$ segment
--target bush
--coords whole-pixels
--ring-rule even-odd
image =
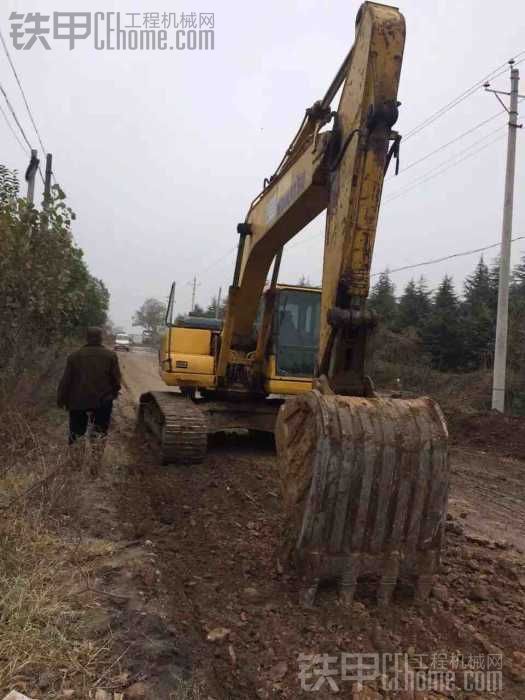
[[[488,370],[461,373],[439,371],[432,368],[432,359],[424,351],[422,340],[415,331],[396,333],[381,328],[372,340],[372,359],[367,370],[374,382],[376,389],[379,393],[398,392],[407,397],[428,395],[438,402],[448,418],[489,410],[491,402],[492,384],[492,373]]]

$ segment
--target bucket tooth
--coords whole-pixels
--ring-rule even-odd
[[[399,554],[394,554],[389,557],[385,566],[384,572],[381,577],[378,590],[378,603],[379,607],[386,607],[390,605],[399,576],[400,568]]]
[[[434,574],[422,574],[417,577],[416,584],[416,590],[415,594],[416,602],[421,603],[425,602],[428,598],[433,587],[435,578]]]
[[[439,562],[435,551],[427,550],[421,553],[416,581],[415,593],[416,601],[421,603],[427,600],[433,587],[435,576]]]
[[[320,582],[319,577],[310,581],[310,585],[303,588],[301,594],[301,600],[304,607],[309,608],[314,607],[317,594]]]
[[[359,571],[359,562],[358,558],[350,556],[339,582],[339,596],[341,601],[347,606],[351,606],[354,598],[357,586]]]

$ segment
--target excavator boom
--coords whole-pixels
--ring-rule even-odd
[[[251,206],[244,223],[239,225],[240,242],[234,283],[231,288],[217,375],[223,377],[232,358],[231,351],[250,347],[252,331],[262,293],[273,260],[278,259],[283,246],[320,213],[327,209],[325,241],[318,368],[320,373],[327,376],[333,389],[359,395],[365,393],[364,365],[367,328],[374,321],[365,314],[365,302],[369,289],[370,269],[385,168],[390,146],[395,150],[399,136],[391,130],[398,112],[397,94],[405,37],[404,19],[396,8],[367,2],[359,10],[355,43],[324,98],[307,111],[305,119],[275,174]],[[331,111],[331,101],[342,87],[338,111]],[[321,131],[329,123],[332,128]]]

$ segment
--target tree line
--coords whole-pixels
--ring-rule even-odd
[[[0,299],[0,379],[9,368],[15,373],[23,366],[29,352],[34,358],[42,347],[50,347],[80,333],[89,325],[105,325],[109,302],[109,293],[102,280],[91,275],[84,260],[82,251],[73,241],[72,226],[75,216],[67,204],[64,192],[55,184],[46,207],[40,211],[20,195],[20,183],[16,172],[0,164]]]
[[[132,326],[140,326],[153,336],[154,341],[157,341],[165,325],[167,307],[163,302],[155,298],[147,298],[140,308],[134,313],[132,321]],[[224,318],[227,300],[223,298],[220,302],[215,295],[206,307],[204,307],[196,303],[193,309],[189,312],[189,316],[204,318]],[[182,314],[177,314],[175,321],[180,321],[186,317]]]
[[[195,316],[207,318],[224,318],[227,303],[227,299],[218,300],[217,296],[213,296],[209,304],[205,308],[196,303],[194,308],[190,313],[191,316]]]
[[[434,368],[444,371],[471,371],[489,368],[493,362],[499,277],[499,261],[487,266],[482,256],[472,272],[464,281],[461,297],[457,292],[451,276],[445,275],[435,292],[429,291],[428,284],[424,277],[408,281],[399,299],[388,270],[381,273],[371,290],[369,306],[381,317],[383,325],[395,333],[412,334],[420,340],[423,349],[429,356]],[[525,255],[512,272],[509,313],[509,340],[510,360],[522,366],[525,323]]]
[[[428,358],[433,368],[443,371],[473,371],[490,368],[493,362],[499,277],[499,261],[487,265],[482,255],[471,274],[464,281],[461,295],[456,291],[452,278],[446,274],[436,290],[432,292],[424,276],[408,281],[399,297],[388,270],[379,274],[377,282],[372,286],[368,305],[381,318],[381,325],[394,333],[417,341],[424,356]],[[525,254],[512,271],[509,316],[509,364],[522,374],[525,362]],[[165,305],[157,300],[149,298],[135,315],[134,324],[143,326],[155,333],[159,333],[164,323]],[[190,315],[202,317],[224,317],[226,298],[219,303],[214,296],[206,307],[196,304]],[[300,277],[299,286],[313,286],[307,277]]]

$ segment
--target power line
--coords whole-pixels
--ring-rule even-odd
[[[402,174],[408,170],[424,161],[470,134],[501,115],[506,113],[506,111],[502,109],[496,113],[476,124],[471,127],[457,136],[436,148],[422,156],[416,160],[403,167],[399,174]],[[385,183],[391,181],[398,175],[390,175],[385,179]],[[525,100],[523,96],[519,101]]]
[[[199,272],[199,275],[202,277],[203,274],[222,262],[228,257],[235,251],[236,251],[238,246],[234,245],[220,256]],[[187,280],[184,284],[192,283],[193,279],[192,277],[191,279]]]
[[[416,160],[411,162],[400,170],[400,174],[402,174],[408,170],[424,161],[470,134],[494,119],[504,113],[504,110],[500,110],[488,118],[478,123],[462,133]],[[390,175],[386,181],[394,180],[395,175]]]
[[[470,153],[467,152],[493,134],[504,129],[504,125],[492,131],[451,158],[437,166],[432,170],[421,176],[406,187],[394,193],[389,197],[384,200],[384,205],[408,193],[420,185],[425,183],[446,172],[452,168],[479,153],[503,138],[505,134],[500,134],[493,140]],[[289,247],[288,250],[301,246],[312,241],[318,237],[320,233],[318,230],[315,234],[304,240],[296,242]],[[466,153],[462,158],[457,159],[459,155]]]
[[[47,154],[43,141],[32,112],[20,79],[13,62],[1,30],[0,31],[0,40],[9,63],[14,75],[22,96],[25,105],[31,122],[45,157]],[[31,145],[28,140],[15,112],[8,99],[4,89],[0,87],[16,122],[31,150]],[[39,164],[38,170],[41,180],[45,185],[45,179]]]
[[[451,158],[437,166],[433,169],[415,180],[406,187],[394,193],[385,199],[384,204],[391,202],[407,193],[416,187],[427,182],[432,179],[446,172],[457,165],[477,154],[504,137],[504,134],[501,134],[496,138],[484,145],[469,153],[473,147],[483,142],[488,137],[506,128],[506,124],[490,132],[480,139],[461,151]],[[468,153],[464,157],[457,159],[460,154]]]
[[[500,136],[482,147],[457,160],[458,156],[470,150],[490,136],[504,127],[498,127],[497,129],[487,134],[443,163],[411,183],[408,187],[397,192],[385,200],[385,204],[396,199],[417,186],[442,174],[448,170],[480,152],[500,139]],[[505,62],[468,88],[456,98],[437,111],[411,130],[404,137],[404,141],[414,135],[468,97],[487,80],[497,78],[505,72],[509,61]],[[474,125],[454,138],[406,166],[402,172],[406,171],[477,130],[503,113],[502,109],[488,118]],[[236,245],[202,271],[201,274],[220,262],[234,250]],[[292,249],[311,241],[318,236],[320,232],[316,232],[313,236],[303,241],[298,241],[287,249]],[[525,54],[525,49],[514,55],[514,60]],[[522,63],[525,59],[516,62],[515,65]]]
[[[7,58],[14,75],[19,88],[31,122],[33,126],[44,155],[45,156],[47,152],[45,147],[28,101],[21,82],[13,62],[9,51],[1,30],[0,31],[0,40],[3,46]]]
[[[13,126],[9,120],[7,115],[5,111],[0,104],[0,111],[5,120],[7,125],[18,144],[25,154],[27,153],[26,147],[23,144]]]
[[[29,150],[32,150],[32,146],[20,122],[4,88],[0,82],[0,91],[4,97],[6,101],[8,107],[22,135],[24,140],[28,146]]]
[[[406,133],[404,137],[404,141],[416,135],[429,126],[442,116],[469,97],[482,86],[484,82],[495,79],[507,71],[508,61],[506,61],[482,78],[477,81],[455,98],[433,113]],[[514,55],[514,61],[525,53],[525,49]],[[517,65],[525,60],[525,58],[514,64]]]
[[[388,273],[390,274],[435,264],[447,261],[453,259],[478,253],[501,246],[501,242],[497,242],[486,246],[456,253],[430,260],[393,269],[388,269]],[[512,242],[525,239],[525,235],[521,235],[511,238]],[[372,273],[371,277],[376,277],[383,273],[382,272]]]
[[[502,243],[500,242],[495,243],[480,247],[450,254],[442,257],[424,261],[418,263],[402,266],[401,267],[387,270],[389,274],[392,274],[400,272],[440,263],[454,259],[471,255],[499,247]],[[525,235],[519,235],[512,238],[511,241],[514,242],[521,240],[525,240]],[[371,277],[376,277],[383,273],[381,272],[371,273]],[[193,280],[189,280],[190,284]]]
[[[501,133],[496,138],[472,152],[459,159],[452,162],[445,167],[438,166],[434,171],[430,171],[427,175],[418,180],[413,182],[411,186],[399,191],[389,198],[385,199],[385,205],[406,194],[420,185],[425,183],[443,174],[449,170],[472,157],[504,138],[505,134]]]
[[[205,272],[209,270],[213,267],[220,263],[228,257],[234,252],[237,250],[238,246],[234,245],[229,249],[220,257],[213,262],[211,263],[205,268],[201,271],[201,275]]]

